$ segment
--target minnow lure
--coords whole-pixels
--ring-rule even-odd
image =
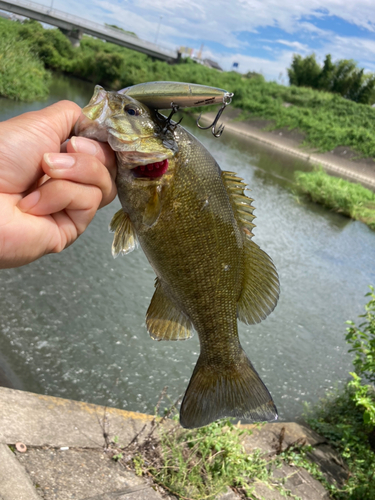
[[[197,84],[178,82],[160,81],[143,83],[122,89],[119,93],[124,94],[141,102],[149,107],[157,110],[162,109],[173,109],[168,118],[170,120],[175,112],[180,108],[204,106],[214,104],[222,104],[212,124],[206,127],[199,126],[200,115],[197,121],[197,126],[202,129],[207,129],[211,128],[214,136],[219,137],[224,130],[224,126],[220,125],[217,131],[215,128],[217,123],[226,106],[231,103],[232,98],[234,94],[223,89]]]

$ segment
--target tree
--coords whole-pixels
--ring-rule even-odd
[[[311,54],[311,55],[304,58],[302,56],[295,54],[292,61],[291,68],[287,69],[288,74],[289,78],[290,84],[298,86],[317,88],[318,84],[319,77],[321,73],[321,69],[315,58],[315,54]]]
[[[309,87],[339,94],[348,99],[357,102],[365,104],[370,104],[374,101],[375,95],[375,75],[371,74],[365,74],[363,69],[358,68],[357,63],[353,60],[344,59],[333,62],[330,54],[326,55],[324,63],[322,68],[316,61],[315,54],[304,57],[294,54],[291,66],[288,70],[289,80],[292,85]]]

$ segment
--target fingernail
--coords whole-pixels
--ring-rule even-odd
[[[23,212],[27,212],[37,204],[40,198],[41,194],[40,190],[38,190],[31,193],[22,199],[18,204],[18,208]]]
[[[71,143],[73,147],[74,150],[78,153],[82,153],[86,154],[95,155],[96,154],[98,150],[97,146],[94,142],[84,138],[80,137],[75,137],[75,136],[71,138]]]
[[[72,167],[75,163],[75,161],[76,161],[74,157],[64,153],[58,154],[59,153],[55,154],[49,153],[51,154],[44,154],[44,159],[46,163],[51,167],[49,168],[58,169],[63,169]]]

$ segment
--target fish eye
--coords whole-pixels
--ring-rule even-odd
[[[131,116],[137,116],[141,114],[141,110],[133,105],[126,104],[124,108],[124,111]]]

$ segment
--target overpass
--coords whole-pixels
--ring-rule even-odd
[[[25,0],[0,0],[0,9],[58,27],[71,41],[73,45],[78,45],[83,33],[102,39],[107,41],[148,55],[149,56],[168,62],[174,62],[178,59],[178,55],[177,51],[166,49],[152,43],[124,33],[120,30],[113,28],[62,12],[37,3]]]

